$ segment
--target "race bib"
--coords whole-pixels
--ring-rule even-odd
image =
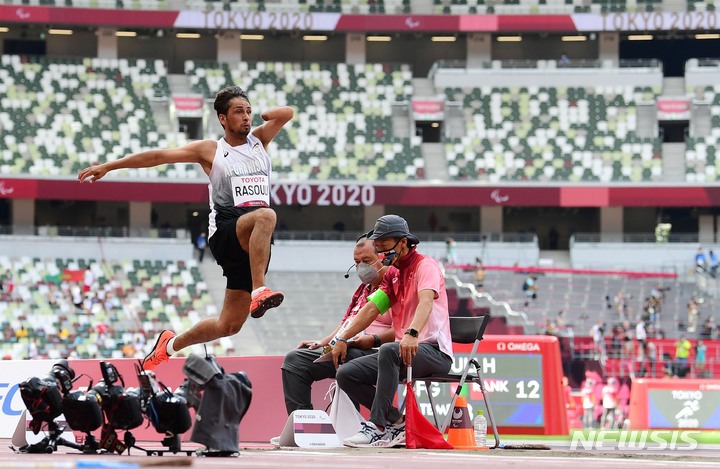
[[[232,176],[231,181],[233,193],[234,207],[254,207],[256,206],[269,207],[269,177],[264,175],[254,175],[252,176]]]

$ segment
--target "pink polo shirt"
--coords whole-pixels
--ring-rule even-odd
[[[452,358],[453,356],[449,321],[448,302],[443,273],[434,258],[419,254],[414,248],[408,255],[400,259],[395,265],[398,269],[392,268],[387,271],[380,287],[389,297],[391,308],[386,314],[391,314],[396,340],[401,340],[405,330],[412,324],[419,301],[418,293],[423,290],[432,290],[434,294],[433,306],[426,325],[419,333],[419,342],[437,343],[441,351]]]
[[[356,290],[345,314],[342,320],[343,327],[347,327],[347,324],[356,316],[359,311],[367,302],[367,297],[374,291],[371,285],[361,284]],[[392,326],[392,317],[389,313],[385,315],[378,315],[376,319],[365,329],[364,334],[377,334],[386,330]]]

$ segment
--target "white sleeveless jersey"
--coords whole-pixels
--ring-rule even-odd
[[[271,161],[261,142],[253,135],[249,133],[246,143],[235,147],[230,146],[223,137],[217,141],[217,147],[209,177],[210,209],[208,233],[211,238],[216,230],[218,225],[224,221],[232,220],[252,209],[260,207],[270,207],[270,189]]]

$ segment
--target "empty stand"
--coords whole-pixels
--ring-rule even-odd
[[[295,0],[289,1],[267,0],[254,1],[246,0],[187,0],[188,9],[208,11],[231,11],[240,10],[250,12],[320,12],[354,14],[398,14],[411,12],[410,0]]]
[[[411,70],[406,66],[374,64],[357,65],[304,63],[244,62],[232,69],[226,64],[189,62],[185,67],[195,91],[209,98],[229,83],[237,83],[247,90],[254,109],[263,110],[284,104],[296,108],[296,115],[291,124],[271,142],[269,153],[273,160],[273,171],[289,180],[328,179],[368,181],[378,180],[399,181],[422,179],[424,164],[420,149],[419,137],[407,138],[395,137],[392,132],[391,103],[409,100],[412,93]],[[256,112],[254,125],[261,125],[260,112]]]
[[[695,97],[709,103],[711,112],[709,133],[704,136],[687,136],[686,141],[686,182],[713,182],[720,179],[720,160],[718,156],[720,145],[720,85],[716,84],[711,85],[701,86],[689,90]]]
[[[0,78],[0,138],[3,142],[0,152],[0,175],[27,173],[37,176],[73,175],[86,166],[120,158],[128,154],[156,147],[173,147],[186,143],[185,134],[160,135],[157,131],[149,100],[156,97],[167,98],[169,89],[166,77],[167,72],[163,61],[112,59],[60,59],[3,55],[1,59]],[[178,164],[155,168],[129,169],[118,171],[110,177],[197,177],[202,172],[193,165]]]
[[[155,335],[163,329],[185,330],[205,316],[217,314],[195,261],[144,261],[100,262],[94,259],[43,259],[26,257],[14,258],[0,256],[0,266],[6,281],[12,278],[14,286],[12,294],[4,293],[0,299],[0,319],[4,336],[1,355],[16,358],[33,358],[44,357],[55,359],[71,356],[82,358],[119,358],[125,356],[144,357],[154,342]],[[231,340],[226,338],[207,345],[211,353],[230,354],[234,348]],[[89,288],[84,288],[86,270],[92,273],[88,280]]]
[[[595,181],[604,182],[627,181],[660,181],[662,177],[662,162],[659,139],[639,138],[635,132],[637,124],[635,102],[653,100],[659,89],[608,86],[590,89],[582,88],[547,88],[543,87],[493,88],[486,87],[470,89],[450,88],[445,90],[448,101],[461,102],[466,115],[467,131],[464,137],[445,139],[445,150],[450,178],[458,180],[476,180],[494,182],[510,180],[531,181]]]

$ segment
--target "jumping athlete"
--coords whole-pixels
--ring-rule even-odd
[[[225,134],[220,140],[200,140],[177,148],[145,151],[83,169],[78,176],[79,182],[96,182],[110,171],[123,168],[142,168],[174,163],[199,163],[210,179],[210,207],[208,244],[227,281],[224,303],[219,316],[204,319],[185,332],[177,336],[173,331],[165,330],[161,332],[152,350],[143,360],[144,370],[153,370],[177,351],[189,346],[236,334],[249,316],[261,318],[268,309],[280,306],[285,295],[265,287],[265,274],[269,263],[271,239],[276,223],[276,214],[270,207],[270,191],[271,161],[266,147],[295,113],[290,107],[277,107],[261,115],[265,122],[251,132],[252,108],[246,93],[238,86],[228,86],[216,94],[214,107]]]

